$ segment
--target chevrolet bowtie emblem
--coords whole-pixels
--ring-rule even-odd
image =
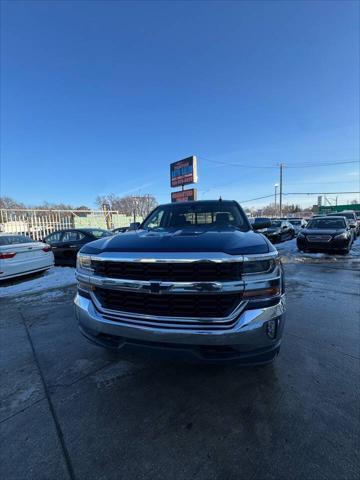
[[[150,282],[150,284],[149,285],[145,285],[143,286],[143,290],[145,290],[149,292],[149,293],[158,294],[169,289],[169,286],[163,285],[162,286],[161,282]]]

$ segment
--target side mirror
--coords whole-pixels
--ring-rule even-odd
[[[135,230],[139,229],[140,225],[141,225],[140,222],[132,222],[134,223],[130,223],[129,230]]]
[[[271,222],[269,221],[263,221],[261,222],[255,222],[252,226],[254,231],[255,230],[259,230],[271,227]]]

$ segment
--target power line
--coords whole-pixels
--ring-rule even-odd
[[[355,164],[359,163],[359,160],[341,160],[343,161],[327,162],[321,162],[317,163],[309,162],[289,164],[283,164],[284,168],[313,168],[329,166],[336,165]],[[207,158],[202,156],[198,156],[198,158],[206,161],[212,163],[220,165],[229,166],[239,167],[244,168],[267,169],[275,169],[279,168],[279,164],[275,165],[249,165],[233,162],[226,162],[219,160],[215,160]]]
[[[322,184],[320,185],[335,184],[350,184],[357,183],[357,180],[346,180],[344,181],[331,181],[325,182],[321,181],[315,182],[306,182],[308,181],[302,182],[287,182],[287,185],[317,185]]]
[[[198,158],[204,160],[208,162],[226,166],[232,166],[244,168],[258,168],[256,169],[268,168],[272,169],[274,168],[278,168],[278,166],[268,165],[270,166],[258,165],[247,165],[236,163],[231,162],[227,162],[216,160],[209,159],[202,156],[198,156]]]
[[[359,194],[360,192],[360,191],[355,191],[337,192],[327,192],[321,191],[323,192],[295,192],[285,193],[282,195],[321,195],[340,194]]]
[[[245,203],[257,200],[264,199],[272,197],[273,199],[274,195],[275,194],[271,194],[271,195],[264,196],[251,199],[247,200],[240,201],[239,203]]]
[[[288,168],[315,168],[319,167],[337,165],[352,164],[359,163],[359,161],[340,161],[338,162],[316,163],[312,163],[306,164],[307,163],[301,164],[286,164],[285,167]]]
[[[360,192],[358,191],[348,191],[346,192],[290,192],[281,194],[284,196],[293,195],[317,195],[346,194],[359,194]],[[243,200],[238,203],[245,203],[268,198],[273,198],[275,194],[270,194],[272,195],[268,195],[260,197],[244,200]]]

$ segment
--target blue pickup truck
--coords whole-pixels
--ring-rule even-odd
[[[105,238],[84,245],[78,253],[76,274],[78,283],[75,308],[81,334],[95,344],[121,352],[149,350],[198,362],[214,363],[237,362],[243,364],[263,364],[272,362],[279,352],[285,317],[285,303],[283,273],[277,250],[264,235],[253,229],[238,202],[221,200],[199,201],[159,205],[136,230]],[[265,223],[256,225],[257,230],[270,226]]]

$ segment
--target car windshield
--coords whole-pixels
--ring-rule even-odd
[[[315,219],[310,221],[307,227],[309,229],[331,229],[329,230],[338,229],[342,229],[346,228],[346,224],[344,219],[339,218],[333,219],[329,218],[325,218],[323,219]]]
[[[113,233],[106,230],[98,229],[94,229],[88,231],[90,235],[91,235],[97,238],[101,238],[106,236],[110,236],[114,234]]]
[[[156,209],[150,215],[143,223],[142,228],[152,230],[161,230],[171,228],[195,228],[200,229],[235,228],[247,232],[250,228],[245,216],[235,203],[218,201],[216,202],[199,202],[188,204],[186,203],[160,206]]]
[[[290,220],[290,223],[293,225],[301,225],[301,220]]]
[[[7,245],[19,244],[24,243],[32,243],[33,241],[32,239],[26,236],[22,235],[3,235],[5,236],[0,236],[0,246]]]
[[[281,223],[283,222],[280,221],[272,221],[271,224],[272,227],[276,227],[277,228],[281,227]]]

